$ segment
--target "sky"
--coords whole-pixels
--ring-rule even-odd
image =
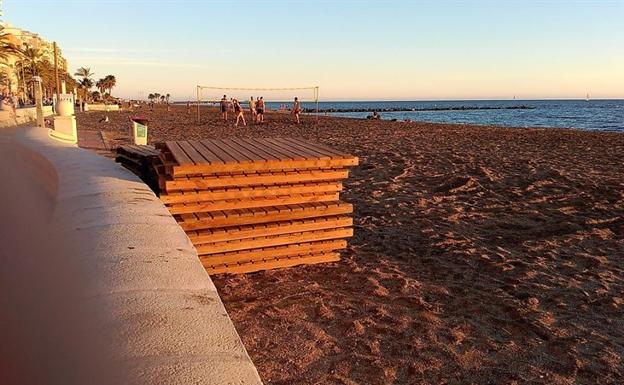
[[[2,0],[4,20],[15,26],[32,31],[59,44],[72,72],[79,67],[90,67],[98,78],[112,73],[118,80],[112,95],[127,98],[144,98],[151,92],[169,93],[175,101],[194,98],[197,84],[222,87],[263,88],[320,86],[320,100],[433,100],[456,99],[534,99],[583,98],[588,94],[593,98],[624,98],[624,0],[551,1],[541,0],[427,0],[415,1],[317,0],[313,1],[259,0],[255,1],[159,0]],[[301,99],[312,97],[304,92]]]

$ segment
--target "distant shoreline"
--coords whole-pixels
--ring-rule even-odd
[[[482,110],[526,110],[535,109],[535,107],[531,107],[524,105],[518,106],[503,106],[499,107],[491,106],[469,106],[447,107],[416,108],[360,108],[330,108],[319,109],[318,108],[318,113],[337,113],[360,112],[407,112],[430,111],[459,111]],[[302,112],[311,113],[316,113],[317,110],[312,108],[305,108]]]
[[[376,112],[381,115],[383,120],[414,121],[486,125],[512,127],[574,128],[586,130],[624,131],[624,100],[599,100],[524,101],[457,101],[435,102],[334,102],[322,101],[317,104],[313,102],[302,102],[303,112],[307,114],[315,114],[318,107],[319,115],[328,115],[364,119]],[[284,112],[288,112],[293,104],[288,102],[266,102],[267,109]],[[204,108],[217,105],[202,102]],[[196,103],[192,103],[192,108],[196,108]]]

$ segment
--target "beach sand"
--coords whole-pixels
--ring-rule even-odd
[[[304,125],[293,125],[288,114],[268,114],[266,125],[238,127],[220,122],[216,112],[204,113],[204,122],[197,126],[194,113],[186,115],[186,107],[174,107],[170,114],[162,107],[140,113],[153,120],[149,126],[149,141],[241,136],[267,137],[290,136],[315,140],[360,157],[360,165],[351,172],[343,199],[355,205],[355,235],[341,262],[232,276],[212,277],[248,351],[266,384],[547,384],[622,384],[624,377],[624,134],[555,129],[515,129],[459,125],[357,120],[321,117],[318,126],[311,117],[303,117]],[[110,112],[110,123],[98,123],[104,113],[78,114],[79,130],[102,130],[108,144],[126,143],[129,112]]]

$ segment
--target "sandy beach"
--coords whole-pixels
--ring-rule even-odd
[[[342,384],[347,385],[412,384],[624,384],[624,134],[557,129],[526,129],[346,119],[302,116],[303,124],[295,126],[290,115],[270,113],[265,124],[234,128],[232,120],[223,124],[215,110],[204,109],[202,124],[197,124],[194,109],[189,116],[185,106],[175,106],[170,113],[161,105],[155,111],[109,112],[110,122],[101,122],[104,112],[78,113],[79,132],[101,131],[108,148],[128,142],[129,117],[139,114],[149,118],[149,141],[234,137],[299,137],[316,141],[359,156],[361,162],[347,181],[343,199],[355,205],[355,235],[339,263],[300,267],[234,276],[212,277],[251,357],[266,384]]]

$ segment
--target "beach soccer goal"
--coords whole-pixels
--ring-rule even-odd
[[[315,113],[318,120],[319,102],[319,86],[303,87],[269,88],[248,88],[226,87],[207,86],[197,85],[196,89],[197,95],[197,122],[199,123],[201,119],[201,106],[219,106],[220,101],[225,94],[228,101],[232,98],[236,99],[246,108],[251,97],[255,99],[263,97],[267,111],[287,111],[291,107],[295,96],[301,101],[302,108],[304,113]]]

